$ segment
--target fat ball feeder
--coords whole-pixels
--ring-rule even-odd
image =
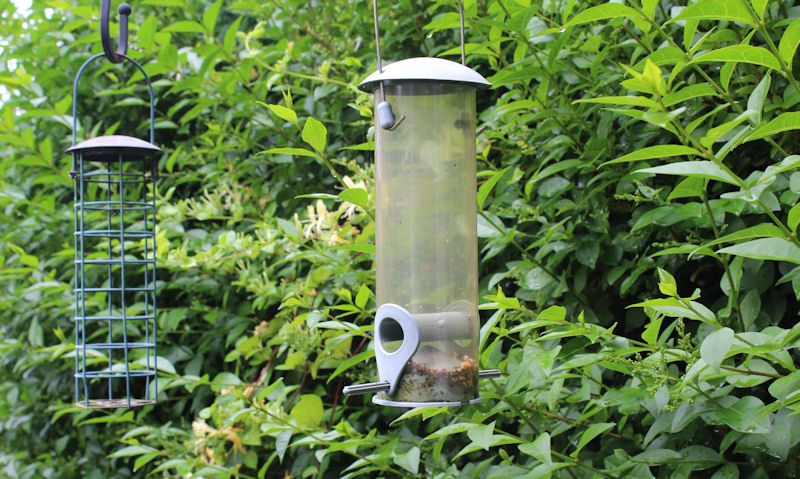
[[[109,408],[141,406],[155,403],[158,395],[157,380],[157,354],[155,228],[156,215],[155,186],[160,149],[155,145],[154,116],[155,97],[150,80],[141,65],[127,56],[127,18],[131,11],[129,4],[120,4],[120,38],[118,51],[113,50],[109,34],[110,0],[102,0],[101,5],[101,38],[104,51],[89,58],[78,70],[73,86],[73,121],[72,146],[66,151],[72,155],[72,176],[74,187],[74,238],[75,404],[85,408]],[[130,63],[144,76],[149,92],[149,141],[122,135],[100,136],[77,143],[79,82],[88,65],[104,57],[113,64]]]
[[[451,406],[479,403],[477,379],[499,377],[499,370],[478,370],[479,318],[477,306],[478,272],[476,177],[476,91],[491,86],[479,73],[465,66],[463,9],[460,1],[461,27],[461,64],[440,58],[410,58],[384,66],[381,59],[376,0],[373,4],[378,68],[360,84],[359,89],[375,94],[376,191],[376,292],[378,307],[374,324],[374,342],[379,382],[344,387],[346,395],[377,393],[372,399],[375,404],[398,407]]]

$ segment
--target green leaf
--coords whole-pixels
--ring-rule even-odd
[[[137,456],[158,451],[152,447],[141,445],[133,445],[125,447],[114,452],[107,457],[111,458],[128,457]]]
[[[749,97],[747,105],[747,111],[753,112],[753,117],[755,124],[760,124],[764,105],[768,95],[771,82],[771,75],[767,74],[760,81]]]
[[[678,296],[677,291],[677,287],[676,282],[673,276],[668,272],[660,268],[657,268],[658,273],[659,277],[659,284],[658,284],[660,292],[666,296]]]
[[[315,428],[322,422],[324,411],[324,407],[321,398],[314,394],[302,394],[300,399],[290,411],[290,416],[295,419],[297,423],[304,427]]]
[[[365,211],[369,209],[369,196],[367,191],[362,188],[350,188],[339,193],[338,198],[343,201],[353,204]]]
[[[216,0],[203,14],[203,25],[208,32],[213,35],[215,27],[222,5],[222,0]]]
[[[707,178],[735,185],[741,185],[742,181],[735,177],[715,163],[710,161],[684,161],[635,171],[635,173],[642,173],[659,174],[681,176]]]
[[[518,446],[520,451],[535,458],[548,466],[552,466],[551,445],[551,440],[550,436],[546,431],[537,437],[533,442],[522,444]]]
[[[769,137],[781,132],[800,129],[800,112],[789,112],[787,113],[783,113],[766,124],[757,128],[747,136],[744,142],[752,141]]]
[[[780,56],[787,65],[791,69],[793,63],[793,59],[800,44],[800,18],[793,20],[782,35],[778,48]]]
[[[581,435],[575,451],[570,455],[573,457],[577,457],[579,452],[590,442],[595,438],[614,427],[616,423],[596,423],[589,426]]]
[[[787,224],[789,228],[794,233],[800,223],[800,203],[794,205],[791,209],[788,214],[788,219]]]
[[[39,323],[38,318],[33,318],[30,325],[28,329],[28,340],[31,346],[40,347],[44,345],[44,334],[43,329]]]
[[[286,121],[290,122],[296,125],[298,124],[298,119],[295,111],[289,108],[279,105],[271,104],[267,104],[263,102],[256,102],[259,104],[267,108],[277,116],[282,119]]]
[[[577,100],[573,103],[586,103],[609,104],[633,106],[638,106],[648,108],[660,109],[658,103],[648,98],[640,96],[608,96],[604,97],[586,98]]]
[[[728,242],[735,242],[747,239],[770,237],[782,238],[784,235],[783,231],[772,223],[764,223],[739,230],[719,238],[701,246],[697,249],[706,248]]]
[[[681,11],[679,15],[669,21],[671,22],[697,20],[726,20],[753,25],[755,21],[747,6],[744,2],[748,0],[701,0],[688,6]]]
[[[718,250],[717,253],[724,254],[728,254],[750,258],[763,260],[784,261],[800,264],[800,248],[793,243],[783,238],[763,238],[741,243]]]
[[[495,422],[485,425],[483,424],[477,425],[467,431],[467,435],[473,443],[483,449],[488,451],[492,444]]]
[[[358,364],[363,363],[374,357],[374,349],[370,348],[341,362],[334,372],[326,379],[328,383],[343,372]]]
[[[653,299],[631,305],[626,308],[637,307],[649,308],[666,316],[691,319],[716,325],[717,322],[715,314],[703,305],[694,301],[687,301],[688,305],[677,298],[661,298],[657,299]]]
[[[725,135],[731,131],[734,128],[750,118],[755,112],[747,110],[732,120],[712,128],[707,131],[707,132],[700,140],[701,145],[709,149],[715,142],[725,139]]]
[[[319,153],[323,152],[327,143],[327,130],[324,125],[313,117],[309,117],[305,123],[302,132],[302,139],[307,143],[315,150]]]
[[[707,96],[717,96],[717,91],[707,83],[701,83],[699,84],[689,85],[676,92],[667,94],[662,100],[663,104],[667,107],[695,98]]]
[[[241,384],[239,377],[232,373],[228,372],[222,372],[217,374],[212,382],[211,386],[213,391],[218,391],[224,388],[235,386]]]
[[[418,474],[420,459],[420,448],[415,446],[403,454],[394,454],[393,459],[394,463],[405,470],[414,475]]]
[[[770,51],[765,48],[748,45],[733,45],[706,53],[694,58],[690,63],[721,62],[729,62],[746,63],[759,65],[776,70],[781,70],[780,62]]]
[[[478,190],[477,197],[478,211],[482,210],[486,199],[499,181],[505,174],[509,169],[511,167],[506,167],[494,173],[491,178],[481,185]]]
[[[715,370],[719,370],[720,365],[726,356],[734,342],[735,336],[734,332],[730,328],[724,327],[709,334],[703,341],[700,348],[701,358],[710,366]]]
[[[290,428],[279,433],[275,439],[275,449],[281,464],[290,443],[293,432]]]
[[[655,145],[657,146],[646,147],[635,151],[604,163],[600,165],[601,167],[607,165],[621,163],[638,161],[657,158],[664,158],[687,155],[694,155],[701,156],[700,152],[694,148],[682,145]]]
[[[656,319],[650,322],[645,328],[641,336],[644,341],[649,344],[655,346],[658,342],[658,337],[660,333],[660,329],[663,321],[664,316],[659,315]]]
[[[712,424],[724,424],[739,432],[750,433],[769,433],[770,429],[769,419],[763,416],[764,404],[761,400],[753,396],[745,396],[708,414],[703,415],[704,420]],[[732,401],[735,398],[728,396]]]
[[[168,26],[163,31],[167,32],[186,33],[206,33],[206,30],[203,25],[195,21],[187,21],[180,21]]]
[[[671,200],[683,198],[690,198],[694,197],[698,198],[702,198],[705,191],[705,179],[698,177],[691,177],[683,180],[675,186],[666,199]]]
[[[273,148],[269,150],[263,152],[263,154],[285,154],[287,155],[302,156],[318,158],[317,154],[309,150],[301,148],[279,147],[281,148]]]
[[[638,12],[632,8],[618,3],[607,3],[583,10],[562,26],[564,28],[596,21],[617,18],[639,17]]]

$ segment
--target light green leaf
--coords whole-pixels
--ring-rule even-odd
[[[718,253],[735,255],[755,259],[793,262],[791,263],[800,264],[800,248],[793,243],[783,238],[765,238],[754,240],[724,248],[717,251]]]
[[[709,96],[717,96],[717,91],[707,83],[702,83],[698,84],[690,85],[676,92],[668,94],[662,99],[663,104],[668,107],[695,98]]]
[[[658,273],[659,277],[659,284],[658,284],[660,292],[666,296],[678,296],[677,291],[677,287],[676,282],[674,278],[670,273],[665,270],[661,268],[657,268]]]
[[[604,163],[600,165],[601,167],[606,165],[644,160],[658,158],[664,158],[687,155],[698,155],[702,154],[694,148],[682,145],[657,145],[640,149]]]
[[[753,112],[753,117],[755,124],[760,124],[764,105],[768,95],[771,82],[771,75],[767,73],[758,84],[749,97],[747,105],[747,111]]]
[[[702,416],[709,424],[724,424],[739,432],[750,433],[770,433],[770,427],[769,419],[763,415],[764,403],[759,399],[753,396],[746,396],[736,400],[729,395],[725,399],[730,398],[733,402],[715,411]]]
[[[688,301],[688,305],[677,298],[660,298],[658,299],[653,299],[631,305],[626,308],[639,307],[646,307],[669,317],[677,317],[691,319],[717,325],[716,315],[703,305],[694,301]]]
[[[690,63],[719,62],[730,62],[747,63],[759,65],[776,70],[781,70],[780,62],[770,51],[762,47],[757,47],[749,45],[733,45],[706,53],[694,58]]]
[[[109,458],[130,457],[154,452],[158,452],[157,449],[148,446],[140,445],[134,445],[125,447],[114,452],[108,456]]]
[[[764,223],[739,230],[719,238],[701,246],[697,249],[706,248],[728,242],[735,242],[747,239],[770,237],[782,238],[784,236],[783,231],[772,223]]]
[[[519,445],[518,447],[520,451],[535,458],[548,466],[552,466],[551,445],[551,440],[550,436],[546,431],[537,437],[533,442]]]
[[[503,177],[510,167],[506,167],[494,173],[491,178],[481,185],[478,190],[477,197],[478,210],[482,210],[484,205],[485,201],[500,179]]]
[[[222,6],[222,0],[216,0],[203,14],[203,25],[210,34],[214,33],[215,26]]]
[[[735,185],[741,185],[742,181],[735,177],[715,163],[710,161],[685,161],[649,168],[638,170],[634,173],[644,173],[706,178],[715,180]]]
[[[307,143],[315,150],[319,153],[323,152],[327,143],[327,130],[324,125],[313,117],[309,117],[305,123],[302,132],[302,139]]]
[[[747,110],[734,119],[712,128],[708,130],[706,134],[701,138],[700,142],[702,146],[709,148],[716,142],[724,139],[726,134],[734,128],[754,115],[754,112]]]
[[[755,21],[745,3],[744,2],[748,0],[700,0],[682,10],[679,15],[672,19],[670,22],[696,20],[726,20],[753,25]]]
[[[800,17],[791,23],[784,32],[781,38],[778,49],[780,56],[789,67],[791,69],[798,45],[800,45]]]
[[[800,203],[794,205],[791,209],[788,214],[788,219],[787,224],[789,228],[794,233],[800,223]]]
[[[630,7],[617,3],[606,3],[601,5],[595,6],[582,11],[576,15],[565,24],[563,26],[564,28],[591,22],[616,18],[640,17],[637,11]]]
[[[735,336],[733,329],[725,327],[712,332],[703,341],[700,350],[701,358],[710,366],[715,370],[719,370],[719,366],[726,356],[734,342]]]
[[[40,347],[44,345],[44,334],[43,329],[40,324],[37,318],[33,318],[30,325],[28,329],[28,340],[31,346]]]
[[[670,200],[684,198],[691,198],[693,197],[702,198],[705,190],[705,181],[703,178],[695,177],[691,177],[683,180],[675,186],[666,199]]]
[[[235,386],[241,384],[239,377],[232,373],[228,372],[222,372],[217,374],[212,382],[211,386],[213,391],[218,391],[223,388]]]
[[[271,104],[267,104],[263,102],[256,102],[259,104],[267,108],[280,118],[286,121],[288,121],[296,125],[298,124],[298,119],[296,113],[292,109],[279,105]]]
[[[311,428],[317,427],[322,421],[324,411],[324,407],[321,398],[314,394],[302,394],[300,399],[290,411],[290,416],[295,419],[297,423],[303,426]]]
[[[615,426],[615,423],[596,423],[591,425],[582,433],[575,451],[570,455],[573,457],[577,457],[578,453],[592,440]]]
[[[339,193],[338,198],[343,201],[348,202],[357,206],[363,210],[367,210],[369,207],[369,196],[367,191],[362,188],[350,188]]]
[[[394,463],[415,476],[418,472],[420,460],[420,450],[417,446],[413,447],[405,453],[401,454],[395,454],[393,458]]]
[[[485,424],[477,425],[467,431],[467,435],[472,442],[481,448],[488,451],[492,444],[495,422],[492,423],[484,425]]]
[[[315,158],[319,156],[315,153],[307,149],[299,148],[281,147],[279,148],[273,148],[269,150],[263,152],[263,154],[282,154],[298,156],[314,157]]]
[[[751,3],[753,7],[753,9],[757,14],[759,17],[763,18],[765,10],[769,0],[751,0]]]
[[[190,21],[180,21],[170,25],[162,31],[168,32],[185,33],[205,33],[206,31],[203,25],[195,21]]]
[[[606,97],[586,98],[575,101],[574,103],[586,103],[609,104],[633,106],[638,106],[648,108],[653,108],[658,109],[659,107],[658,103],[648,98],[640,96],[604,96]]]
[[[745,140],[747,142],[769,137],[781,132],[800,129],[800,112],[788,112],[780,115],[766,124],[759,127],[749,134]]]
[[[275,439],[275,449],[281,464],[289,445],[293,432],[290,428],[279,433]]]

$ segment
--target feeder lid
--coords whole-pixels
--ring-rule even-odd
[[[363,91],[373,91],[380,83],[389,84],[406,81],[417,81],[448,82],[473,85],[477,88],[487,88],[492,85],[479,73],[459,63],[439,58],[425,57],[417,57],[403,60],[383,66],[383,72],[375,71],[359,84],[359,88]]]
[[[112,153],[123,153],[139,155],[155,154],[163,151],[156,146],[146,141],[133,137],[121,135],[110,135],[89,139],[72,146],[65,151],[68,153],[81,151],[86,155],[100,155]]]

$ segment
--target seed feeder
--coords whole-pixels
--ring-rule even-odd
[[[491,85],[478,73],[464,65],[463,16],[461,11],[462,64],[438,58],[413,58],[382,66],[376,7],[373,3],[378,63],[378,70],[367,77],[359,86],[362,90],[374,93],[376,105],[375,153],[376,161],[376,292],[378,308],[374,324],[374,342],[379,382],[345,387],[344,393],[348,395],[374,393],[373,403],[395,407],[452,406],[479,402],[477,382],[479,378],[499,377],[499,370],[478,371],[479,317],[477,308],[478,288],[478,271],[476,179],[476,91]]]
[[[101,2],[101,36],[104,52],[92,56],[79,69],[74,82],[73,101],[73,145],[66,151],[72,155],[72,177],[74,181],[75,314],[75,405],[86,408],[110,408],[139,406],[155,403],[157,397],[155,220],[155,183],[160,149],[154,145],[154,95],[150,80],[141,65],[127,56],[127,17],[132,11],[127,4],[120,5],[120,45],[118,51],[113,50],[109,36],[109,0]],[[88,66],[103,57],[115,64],[129,62],[144,76],[150,95],[149,142],[128,136],[115,135],[98,137],[77,143],[78,87],[81,77]]]

